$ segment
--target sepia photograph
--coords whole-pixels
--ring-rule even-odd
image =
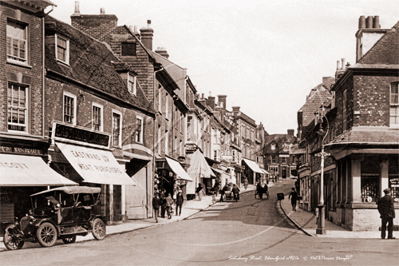
[[[128,266],[313,265],[399,265],[399,154],[399,5],[397,0],[246,0],[0,0],[0,262],[1,266],[108,265]]]

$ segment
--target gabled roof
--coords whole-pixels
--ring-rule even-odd
[[[153,108],[150,104],[140,86],[137,86],[136,95],[132,95],[127,89],[127,85],[120,76],[117,71],[121,70],[130,71],[128,67],[122,62],[101,42],[96,40],[73,27],[50,16],[45,17],[46,25],[46,36],[50,36],[57,33],[69,39],[70,56],[69,59],[69,66],[57,61],[55,57],[55,47],[46,41],[46,70],[78,82],[105,94],[114,97],[118,100],[149,113],[154,114],[155,112]]]
[[[392,27],[392,29],[386,32],[374,45],[355,65],[354,64],[355,69],[358,64],[363,65],[371,64],[376,65],[399,65],[399,21]]]
[[[335,79],[336,78],[331,77],[329,78],[324,80],[323,82],[312,89],[307,97],[306,102],[300,109],[298,112],[302,112],[302,116],[303,120],[302,125],[306,126],[314,120],[314,112],[319,109],[320,106],[329,99],[331,99],[332,96],[330,92],[330,88],[333,83],[334,83]]]

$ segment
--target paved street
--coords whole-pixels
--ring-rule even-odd
[[[276,183],[270,190],[271,199],[267,200],[254,199],[254,192],[242,193],[240,202],[232,202],[218,203],[186,220],[151,227],[126,233],[110,235],[103,241],[88,241],[67,245],[60,244],[50,248],[42,248],[37,246],[25,247],[21,250],[0,252],[1,265],[205,265],[242,265],[246,264],[261,265],[372,265],[397,265],[399,258],[397,253],[399,241],[393,241],[373,239],[352,239],[311,237],[296,228],[285,216],[277,203],[276,194],[281,192],[288,193],[294,181],[288,180],[281,183]]]

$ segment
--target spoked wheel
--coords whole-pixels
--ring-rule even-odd
[[[4,232],[3,240],[5,247],[9,250],[15,250],[23,248],[24,242],[21,238],[22,237],[17,236],[17,232],[14,233],[15,229],[15,225],[13,223],[12,225],[8,225],[5,229],[5,234]]]
[[[97,218],[93,221],[92,228],[92,234],[95,239],[100,240],[104,239],[106,235],[106,227],[104,221],[99,218]]]
[[[57,232],[55,227],[53,224],[45,222],[46,223],[41,224],[38,229],[37,228],[36,235],[37,239],[41,246],[46,247],[50,247],[54,245],[56,243],[57,239]]]
[[[77,242],[76,241],[76,237],[77,239],[76,234],[75,236],[67,237],[61,237],[62,240],[64,244],[69,244]]]

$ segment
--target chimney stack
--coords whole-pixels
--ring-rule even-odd
[[[152,51],[153,37],[154,30],[151,27],[151,20],[147,20],[147,28],[141,28],[140,30],[141,34],[141,38],[142,42],[146,48]]]
[[[389,29],[381,29],[381,25],[379,23],[379,16],[368,16],[366,19],[365,16],[360,16],[359,21],[359,28],[356,34],[356,62],[362,58],[374,45],[385,33],[389,31]]]
[[[105,8],[100,8],[100,14],[105,14]]]
[[[288,129],[287,132],[288,135],[290,136],[294,136],[294,129]]]
[[[222,105],[220,106],[224,108],[222,109],[226,109],[226,101],[227,95],[220,95],[216,96],[218,97],[218,103]]]
[[[155,52],[164,57],[167,59],[169,58],[169,54],[168,54],[166,49],[163,47],[158,47],[155,51]]]

